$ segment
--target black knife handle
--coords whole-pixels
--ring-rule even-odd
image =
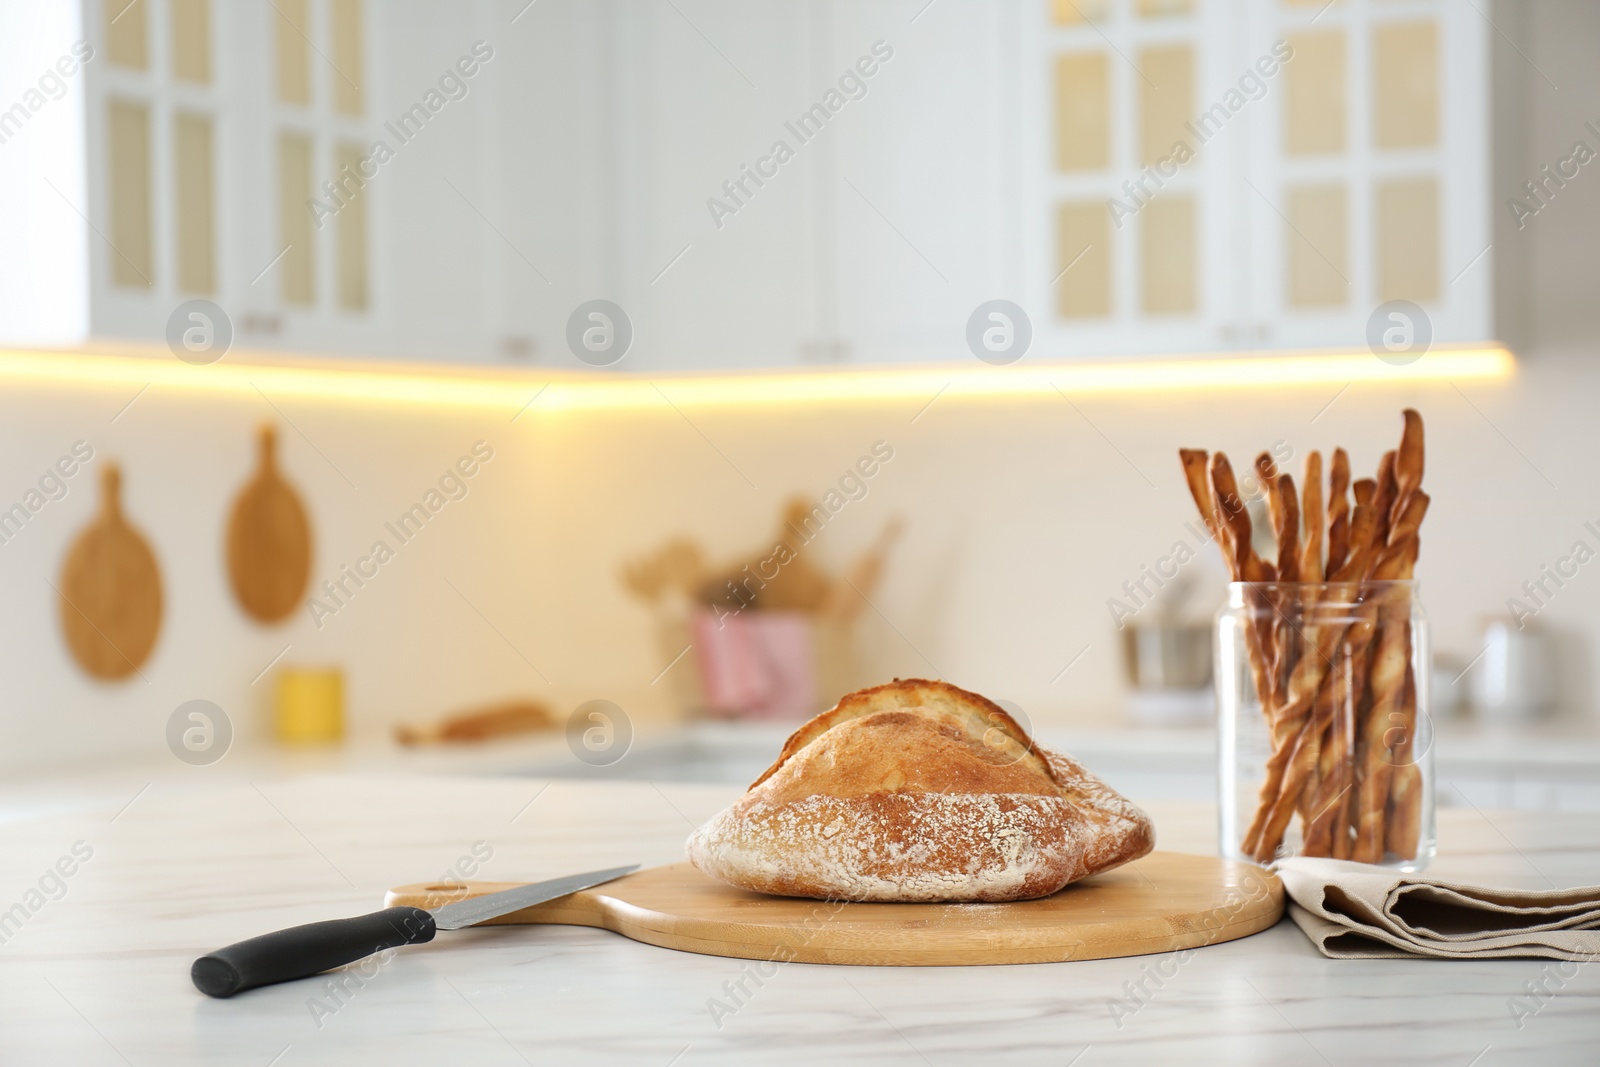
[[[426,909],[398,906],[360,916],[307,924],[266,934],[233,944],[195,960],[190,975],[197,989],[211,997],[225,998],[250,988],[311,976],[390,948],[431,941],[437,932],[433,917]]]

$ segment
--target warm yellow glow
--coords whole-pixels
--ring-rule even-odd
[[[490,369],[426,370],[341,360],[305,365],[228,358],[208,366],[194,366],[172,358],[82,352],[0,351],[0,380],[103,387],[150,386],[190,390],[367,403],[520,409],[531,402],[538,413],[661,407],[669,402],[680,407],[821,404],[950,398],[996,398],[1300,386],[1502,380],[1514,374],[1515,358],[1500,345],[1434,349],[1409,365],[1393,366],[1364,351],[1281,353],[1000,366],[952,366],[665,375],[653,378],[620,374],[539,375]]]

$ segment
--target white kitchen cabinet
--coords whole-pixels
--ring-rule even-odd
[[[493,63],[486,4],[375,4],[365,0],[80,0],[72,4],[9,5],[3,26],[8,73],[40,71],[76,47],[87,55],[61,98],[37,110],[0,154],[0,185],[26,210],[27,227],[10,247],[19,284],[0,293],[0,343],[65,346],[112,341],[164,347],[175,308],[195,298],[220,306],[238,347],[444,359],[491,357],[504,330],[495,306],[482,220],[461,217],[478,203],[493,218],[490,109],[479,105]]]
[[[981,302],[1004,298],[1024,307],[1034,328],[1030,360],[1222,350],[1364,346],[1373,310],[1394,297],[1423,306],[1435,341],[1475,342],[1495,337],[1487,21],[1466,5],[1410,0],[1002,0],[991,4],[698,0],[659,4],[390,0],[79,0],[7,7],[0,41],[9,97],[25,104],[0,153],[11,246],[0,289],[0,344],[164,343],[173,310],[197,296],[222,307],[242,348],[585,367],[566,349],[566,319],[585,300],[616,300],[633,320],[635,344],[617,370],[727,369],[820,363],[967,362],[966,319]],[[24,90],[81,39],[94,51],[56,99],[29,111]],[[372,177],[352,184],[340,168],[365,162]]]
[[[1251,42],[1257,51],[1286,40],[1295,53],[1249,130],[1248,188],[1244,194],[1249,270],[1249,323],[1267,344],[1299,348],[1330,344],[1363,345],[1373,311],[1387,301],[1412,301],[1427,313],[1435,342],[1471,342],[1494,338],[1489,51],[1492,26],[1473,5],[1432,0],[1341,0],[1317,16],[1321,4],[1260,4]]]
[[[1423,307],[1435,341],[1472,342],[1494,338],[1489,171],[1488,23],[1469,6],[1430,0],[1252,0],[1055,0],[1030,6],[1028,113],[1032,215],[1027,270],[1036,331],[1055,354],[1178,352],[1211,349],[1362,347],[1375,310],[1387,300],[1410,300]]]

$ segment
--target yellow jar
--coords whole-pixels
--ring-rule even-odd
[[[280,670],[277,676],[276,730],[279,741],[288,744],[327,743],[340,741],[344,735],[344,688],[342,671],[337,668],[314,668],[293,667]]]

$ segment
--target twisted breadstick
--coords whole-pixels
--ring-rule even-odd
[[[1322,582],[1325,574],[1322,555],[1324,531],[1323,501],[1321,484],[1322,476],[1322,458],[1319,451],[1311,451],[1307,457],[1304,474],[1303,499],[1303,523],[1305,531],[1305,543],[1300,557],[1298,580],[1305,582]]]
[[[1277,502],[1273,517],[1278,554],[1277,570],[1278,581],[1287,583],[1301,581],[1300,570],[1301,549],[1299,540],[1300,508],[1292,475],[1283,472],[1275,481],[1274,498]]]
[[[1394,473],[1396,484],[1396,510],[1403,508],[1405,501],[1419,489],[1424,471],[1424,429],[1420,414],[1412,408],[1403,410],[1404,428],[1401,442],[1396,454]]]
[[[1408,668],[1397,721],[1390,732],[1393,741],[1389,758],[1392,769],[1384,838],[1388,851],[1402,858],[1414,858],[1420,841],[1422,786],[1420,767],[1416,764],[1415,745],[1418,706],[1417,685],[1408,650]],[[1420,545],[1418,531],[1431,499],[1419,487],[1423,463],[1422,422],[1416,411],[1406,410],[1406,429],[1397,460],[1397,482],[1400,494],[1394,507],[1401,512],[1391,528],[1391,553],[1400,550],[1399,576],[1406,580],[1412,579]]]
[[[1408,735],[1404,706],[1405,682],[1410,666],[1410,597],[1391,594],[1379,608],[1379,631],[1369,677],[1372,703],[1361,732],[1362,754],[1358,767],[1358,826],[1352,858],[1361,862],[1380,863],[1385,851],[1384,833],[1394,759],[1391,747],[1396,738],[1392,732],[1397,729]],[[1388,554],[1376,576],[1381,581],[1397,580],[1416,557],[1418,539],[1414,533]],[[1410,708],[1414,719],[1415,704]]]
[[[1218,515],[1207,471],[1208,453],[1204,450],[1180,449],[1179,454],[1190,493],[1213,540],[1221,546],[1221,534]],[[1234,581],[1243,580],[1235,574]]]
[[[1210,458],[1209,473],[1221,526],[1227,542],[1226,547],[1232,558],[1231,568],[1241,581],[1260,582],[1269,580],[1265,564],[1254,551],[1252,545],[1252,525],[1229,460],[1225,453],[1217,452]]]
[[[1234,582],[1245,582],[1250,552],[1242,558],[1239,551],[1239,543],[1248,547],[1250,535],[1248,515],[1243,516],[1243,541],[1235,540],[1237,524],[1229,525],[1215,493],[1206,450],[1180,449],[1179,453],[1189,490],[1209,532],[1218,545]],[[1260,628],[1252,625],[1245,632],[1247,658],[1256,692],[1266,712],[1272,687],[1269,671],[1269,656],[1263,645]],[[1217,475],[1226,488],[1226,495],[1233,505],[1243,510],[1226,456],[1219,454],[1221,475]]]
[[[1257,555],[1252,546],[1252,524],[1226,453],[1218,451],[1209,461],[1209,474],[1223,535],[1222,543],[1235,580],[1258,585],[1274,580],[1272,568]],[[1272,669],[1277,660],[1272,621],[1267,612],[1260,610],[1265,598],[1258,589],[1251,601],[1255,604],[1254,643],[1259,666],[1253,662],[1252,669],[1258,696],[1264,711],[1274,706],[1278,698],[1278,677]]]
[[[1370,622],[1357,622],[1340,651],[1342,663],[1331,671],[1328,689],[1333,707],[1325,744],[1325,767],[1303,835],[1303,850],[1306,855],[1348,857],[1349,827],[1349,805],[1354,789],[1353,755],[1357,747],[1355,735],[1357,719],[1366,689],[1368,651],[1372,629]]]
[[[1329,492],[1327,509],[1328,527],[1327,559],[1323,573],[1331,575],[1338,571],[1345,561],[1348,551],[1348,538],[1349,506],[1347,495],[1350,479],[1348,455],[1343,448],[1335,448],[1330,468]]]
[[[1377,513],[1372,501],[1375,494],[1376,482],[1371,479],[1360,479],[1352,486],[1356,504],[1349,526],[1347,557],[1338,569],[1329,574],[1328,580],[1336,582],[1360,581],[1377,561],[1378,552],[1375,537],[1377,526]]]
[[[1380,549],[1388,544],[1388,538],[1394,506],[1399,498],[1396,474],[1396,452],[1392,450],[1383,454],[1380,462],[1375,489],[1371,502],[1377,521],[1373,537],[1375,542]]]
[[[1421,770],[1414,755],[1414,735],[1408,730],[1393,750],[1394,766],[1385,834],[1388,850],[1403,858],[1415,857],[1420,839],[1421,821]],[[1415,721],[1416,687],[1414,673],[1408,670],[1404,703],[1410,710],[1413,725]]]
[[[1255,844],[1252,853],[1263,863],[1274,856],[1316,764],[1316,738],[1327,730],[1332,720],[1334,704],[1331,692],[1326,703],[1317,705],[1323,713],[1299,724],[1292,754],[1281,760],[1279,747],[1268,761],[1268,777],[1272,778],[1274,766],[1281,766],[1280,782],[1264,819],[1259,811],[1246,841]],[[1344,648],[1353,653],[1363,651],[1371,636],[1370,608],[1359,611],[1357,621],[1348,627],[1333,625],[1322,627],[1324,640],[1317,641],[1318,652],[1325,662],[1317,673],[1319,686],[1330,670],[1337,674],[1338,666],[1333,659]],[[1374,718],[1367,719],[1369,753],[1365,766],[1370,782],[1362,793],[1361,806],[1365,826],[1370,798],[1377,797],[1379,830],[1388,796],[1388,781],[1382,769],[1374,766],[1373,759],[1381,759],[1379,750],[1371,748]],[[1415,560],[1416,539],[1414,534],[1391,555],[1386,553],[1373,574],[1378,581],[1394,580],[1407,570],[1407,560]],[[1376,665],[1372,669],[1373,717],[1382,712],[1386,729],[1389,715],[1397,710],[1400,696],[1389,687],[1389,680]],[[1398,629],[1403,646],[1396,652],[1409,662],[1409,600],[1402,604],[1405,614],[1404,624],[1381,629],[1385,636]],[[1320,812],[1333,797],[1311,802]],[[1390,661],[1381,660],[1385,650],[1380,640],[1379,661],[1390,667]],[[1347,784],[1336,777],[1333,783],[1343,789]],[[1376,736],[1380,743],[1384,735],[1380,729]],[[1379,709],[1379,700],[1390,702]],[[1275,732],[1275,746],[1282,736]],[[1394,598],[1391,592],[1382,603]]]

